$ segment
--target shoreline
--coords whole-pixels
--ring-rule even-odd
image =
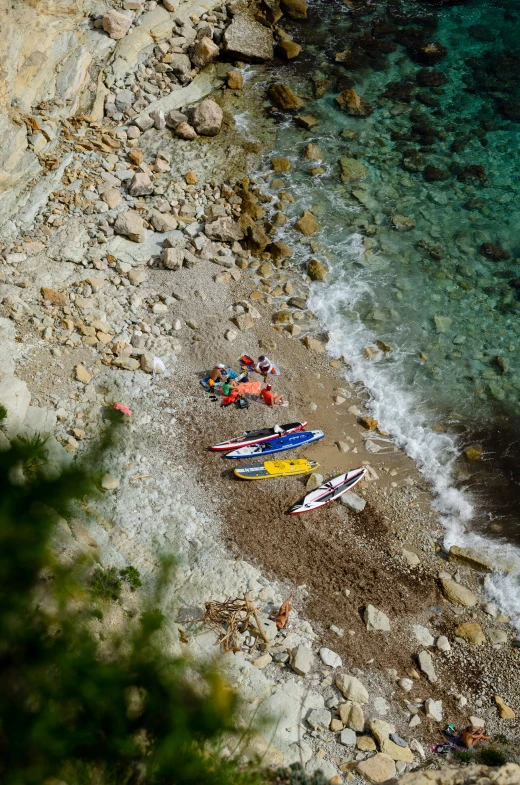
[[[357,420],[364,412],[354,386],[345,381],[336,360],[306,348],[299,338],[277,330],[270,322],[277,307],[249,296],[259,288],[257,270],[266,259],[219,240],[207,259],[194,243],[197,235],[183,234],[196,261],[174,270],[125,262],[119,249],[115,263],[86,270],[63,257],[67,234],[58,232],[46,247],[57,254],[56,261],[36,255],[14,262],[1,314],[15,323],[24,344],[17,375],[30,386],[33,407],[53,411],[62,450],[71,455],[102,426],[102,405],[115,396],[135,401],[136,414],[131,423],[132,438],[108,468],[119,479],[100,502],[105,520],[71,525],[74,542],[98,548],[105,564],[124,557],[152,575],[158,547],[179,548],[185,560],[178,593],[186,607],[234,590],[251,590],[266,617],[294,590],[296,612],[286,635],[278,635],[266,665],[254,665],[246,654],[224,656],[223,661],[244,694],[263,675],[262,690],[312,689],[321,710],[328,706],[334,719],[341,700],[333,680],[340,671],[355,674],[368,688],[367,722],[383,717],[395,723],[400,734],[426,742],[442,741],[442,727],[449,722],[466,723],[471,714],[480,715],[492,732],[518,730],[518,720],[499,720],[493,701],[495,690],[519,715],[518,651],[510,647],[507,626],[476,606],[462,611],[444,601],[438,587],[439,573],[445,572],[479,595],[481,575],[460,564],[447,563],[437,541],[442,531],[415,465],[402,451],[373,455],[364,450],[366,432]],[[248,428],[280,422],[303,418],[326,432],[323,442],[299,453],[320,462],[319,472],[328,475],[370,463],[373,479],[355,490],[367,505],[359,514],[338,503],[295,520],[283,514],[304,492],[304,483],[293,479],[262,484],[232,479],[224,458],[206,452],[205,447]],[[282,369],[274,388],[288,396],[290,407],[277,411],[253,402],[248,410],[220,409],[200,389],[197,376],[218,361],[236,365],[243,352],[256,356],[264,350]],[[367,752],[338,744],[338,731],[307,724],[301,698],[297,733],[305,736],[307,764],[345,773],[347,780]],[[237,200],[252,190],[228,187],[224,201],[201,170],[198,183],[183,188],[183,200],[197,209],[223,204],[228,216],[239,217]],[[506,631],[506,642],[474,646],[453,635],[456,625],[479,622],[487,641],[490,630]],[[288,652],[302,644],[314,648],[314,662],[307,675],[296,678]],[[388,615],[391,630],[368,632],[362,617],[369,603]],[[268,289],[291,282],[299,295],[293,269],[281,265],[265,278]],[[174,637],[184,619],[171,591],[167,604],[172,625],[172,647],[183,648]],[[432,682],[419,672],[416,656],[423,649],[431,653],[438,681]],[[197,154],[183,141],[178,154],[183,176],[198,165]],[[130,326],[141,342],[130,354],[110,352],[103,347],[125,342]],[[225,162],[230,141],[217,138],[207,143],[208,156]],[[75,299],[40,300],[41,286],[71,290]],[[428,698],[443,700],[443,721],[426,717],[423,706]],[[149,364],[155,353],[166,360],[167,374],[151,382]],[[202,640],[190,640],[190,652],[212,652],[216,637],[206,632]],[[318,649],[325,647],[340,655],[343,665],[334,669],[320,660]],[[149,162],[167,135],[160,130],[145,148]],[[180,497],[174,531],[168,529],[168,515],[173,515],[172,486]],[[108,307],[126,292],[124,316]],[[444,652],[433,642],[445,634],[451,641],[451,652]],[[224,558],[218,532],[219,509],[228,553]],[[72,317],[84,325],[62,332],[61,322]],[[180,321],[180,329],[163,330],[159,320]],[[210,581],[213,551],[223,560]],[[412,625],[427,626],[432,643],[423,631],[421,643]],[[124,253],[139,252],[139,245],[124,241]],[[243,314],[251,316],[244,331],[235,322]],[[406,693],[397,682],[411,678],[412,690]],[[257,564],[270,577],[262,589]],[[77,377],[80,363],[90,378],[85,382]],[[89,327],[100,321],[107,321],[110,330]],[[141,491],[135,478],[149,473]],[[229,552],[237,557],[237,572],[233,573]],[[12,356],[20,359],[20,346],[13,345]],[[71,228],[79,230],[80,219],[71,218]],[[243,667],[245,688],[235,673]],[[342,441],[349,451],[341,452],[334,442]],[[53,368],[55,379],[39,370]],[[138,283],[132,273],[147,273]],[[198,220],[185,220],[183,231]],[[25,275],[30,285],[18,285]],[[354,404],[360,415],[347,410]],[[421,720],[409,728],[413,716]],[[268,138],[274,130],[266,123]]]

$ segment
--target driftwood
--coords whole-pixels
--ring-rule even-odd
[[[243,599],[237,598],[230,598],[223,602],[209,602],[205,603],[202,621],[219,635],[219,643],[225,651],[240,651],[241,647],[238,642],[238,636],[250,630],[256,638],[260,636],[267,644],[269,640],[264,630],[259,617],[257,608],[249,596],[245,594]]]
[[[288,623],[290,613],[292,609],[291,602],[294,594],[291,594],[286,601],[283,602],[279,610],[275,620],[276,625],[278,629],[285,629]]]

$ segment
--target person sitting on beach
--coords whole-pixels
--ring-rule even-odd
[[[222,364],[217,364],[213,369],[209,377],[209,385],[213,386],[217,383],[222,382],[226,380],[228,375],[225,366]]]
[[[265,403],[272,408],[276,405],[283,405],[285,402],[283,395],[274,393],[272,390],[272,386],[268,384],[266,387],[261,390],[261,395]]]
[[[255,370],[264,377],[265,382],[268,376],[272,372],[274,367],[269,358],[264,355],[260,355],[258,359]]]

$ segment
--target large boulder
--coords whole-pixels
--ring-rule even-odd
[[[240,226],[235,220],[230,217],[221,217],[211,223],[207,223],[205,227],[205,232],[206,236],[213,240],[224,242],[230,242],[239,241],[244,238],[244,233]]]
[[[191,58],[194,65],[199,68],[204,68],[216,59],[219,54],[219,47],[213,42],[211,38],[204,36],[194,44],[191,53]]]
[[[103,16],[102,23],[103,29],[113,40],[118,40],[124,37],[127,33],[132,25],[132,21],[131,17],[115,10],[111,10]]]
[[[244,14],[237,14],[223,35],[224,48],[230,57],[249,62],[261,62],[273,60],[273,36],[271,30],[258,22],[253,18]]]
[[[349,157],[344,157],[340,159],[341,179],[343,183],[347,183],[365,179],[368,173],[366,166],[362,162],[357,159]]]
[[[308,275],[312,281],[324,281],[326,278],[328,273],[328,269],[326,265],[319,261],[315,259],[311,259],[309,262],[307,272]]]
[[[280,5],[283,12],[292,19],[306,19],[307,17],[308,6],[306,0],[281,0]]]
[[[351,116],[366,117],[372,113],[372,108],[367,101],[357,94],[355,90],[351,88],[344,91],[335,99],[340,108],[341,108],[348,112]]]
[[[206,136],[216,136],[220,131],[223,119],[223,112],[220,106],[214,100],[207,98],[198,105],[193,113],[193,118],[192,122],[195,130],[198,134]]]
[[[126,212],[119,214],[114,225],[114,233],[126,236],[131,240],[138,243],[142,243],[145,241],[147,232],[141,215],[137,211],[131,210],[126,211]]]
[[[269,89],[269,94],[274,103],[282,110],[294,110],[302,108],[305,106],[305,102],[298,96],[294,92],[290,87],[281,83],[277,83]]]
[[[477,598],[468,588],[448,578],[441,578],[441,584],[442,592],[448,601],[455,605],[465,607],[472,607],[477,604]]]
[[[394,778],[396,774],[396,767],[394,762],[390,756],[378,752],[377,754],[358,763],[356,768],[359,774],[370,783],[377,785],[377,783],[383,783]]]
[[[300,219],[294,224],[294,228],[298,231],[305,236],[311,236],[317,232],[320,228],[314,216],[310,211],[304,210],[302,215]]]

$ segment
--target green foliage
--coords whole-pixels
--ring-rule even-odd
[[[7,417],[7,413],[8,414],[6,407],[4,405],[0,404],[0,427],[2,423]]]
[[[508,759],[504,752],[491,746],[486,747],[481,747],[478,751],[478,758],[479,762],[485,765],[495,767],[504,766],[508,761]]]
[[[49,437],[43,438],[39,432],[31,436],[19,436],[17,440],[21,445],[24,457],[22,463],[23,473],[26,478],[31,479],[39,472],[47,460],[48,456],[48,450],[45,446]]]
[[[509,739],[506,735],[501,733],[498,733],[494,735],[494,740],[499,743],[503,744],[507,744],[509,743]]]
[[[455,750],[453,754],[454,759],[461,763],[470,763],[474,762],[474,755],[472,751],[468,750]]]
[[[102,600],[112,600],[117,601],[120,597],[122,585],[121,580],[115,567],[111,567],[104,569],[101,567],[96,567],[91,577],[91,591],[94,596]]]
[[[120,575],[122,579],[126,581],[129,585],[132,591],[134,591],[143,585],[141,580],[139,571],[134,567],[129,565],[125,568],[120,570]]]
[[[17,443],[8,451],[0,453],[0,684],[0,778],[1,785],[40,785],[47,781],[62,781],[71,785],[254,785],[260,779],[257,773],[219,754],[226,733],[234,728],[233,715],[237,700],[215,673],[166,654],[157,644],[164,617],[156,610],[158,599],[129,623],[119,637],[110,638],[107,629],[102,653],[94,630],[104,630],[90,604],[85,564],[56,563],[50,548],[57,513],[66,516],[74,500],[86,498],[97,491],[85,468],[70,468],[57,477],[47,478],[37,471],[21,481],[16,469],[34,457],[29,443]],[[99,466],[103,455],[91,454],[86,465]]]

